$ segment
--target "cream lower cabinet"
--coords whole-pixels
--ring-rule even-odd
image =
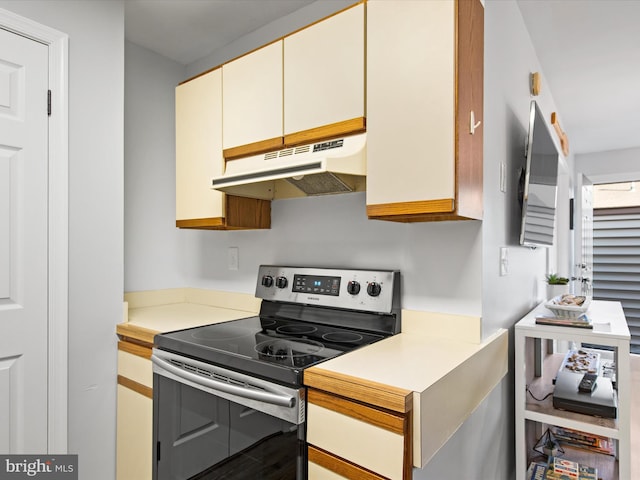
[[[180,228],[215,229],[254,229],[270,227],[270,201],[249,199],[227,195],[211,188],[211,178],[223,172],[224,166],[222,143],[222,80],[221,69],[216,69],[179,85],[176,89],[176,226]]]
[[[344,479],[381,479],[404,480],[412,478],[412,417],[410,407],[411,392],[400,392],[401,401],[394,406],[387,403],[396,411],[380,406],[386,403],[385,394],[370,396],[372,403],[367,403],[366,399],[374,389],[356,387],[353,391],[332,381],[326,382],[318,377],[310,378],[309,383],[319,383],[330,391],[309,388],[307,408],[307,429],[309,480]],[[351,392],[359,401],[334,392]]]
[[[407,222],[482,218],[483,84],[483,46],[484,10],[480,0],[456,0],[400,2],[393,0],[368,0],[367,6],[367,214],[369,218]]]
[[[150,480],[152,476],[152,432],[153,402],[152,395],[153,377],[151,361],[148,357],[150,350],[121,340],[119,344],[118,359],[117,415],[117,480]]]

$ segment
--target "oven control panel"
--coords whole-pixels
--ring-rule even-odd
[[[399,304],[400,286],[400,272],[391,270],[370,270],[334,269],[261,265],[259,271],[255,296],[266,300],[315,305],[327,307],[353,309],[357,310],[388,313]]]

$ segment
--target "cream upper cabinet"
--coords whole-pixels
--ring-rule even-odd
[[[222,66],[223,92],[223,148],[226,150],[265,141],[274,141],[281,144],[283,132],[283,41],[279,40],[238,58]]]
[[[222,173],[223,160],[222,155],[222,95],[221,70],[217,69],[180,85],[176,89],[176,217],[177,221],[217,217],[223,217],[224,201],[224,194],[211,189],[210,184],[211,177]]]
[[[182,228],[217,229],[258,228],[270,228],[270,201],[249,199],[226,195],[211,188],[212,176],[222,174],[224,167],[222,140],[222,74],[219,68],[176,86],[176,226]]]
[[[401,221],[419,221],[461,219],[481,219],[482,213],[483,26],[484,14],[480,0],[462,1],[418,1],[368,0],[367,6],[367,214],[371,218]]]
[[[285,142],[289,144],[288,135],[302,132],[343,122],[362,120],[365,114],[365,5],[360,3],[284,38],[284,124]]]

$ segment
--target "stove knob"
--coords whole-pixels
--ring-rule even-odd
[[[283,276],[280,276],[276,278],[275,283],[278,288],[282,289],[286,287],[288,283],[287,278]]]
[[[347,292],[352,295],[357,295],[360,291],[360,283],[356,281],[349,281],[347,285]]]
[[[262,286],[269,288],[273,285],[273,277],[269,275],[264,275],[262,278],[261,282]]]
[[[367,288],[367,292],[370,296],[375,297],[381,294],[381,285],[376,282],[372,282],[368,284]]]

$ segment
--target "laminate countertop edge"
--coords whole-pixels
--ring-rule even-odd
[[[480,343],[466,342],[424,334],[413,334],[402,333],[327,361],[318,366],[305,370],[305,384],[360,401],[399,412],[413,410],[413,449],[414,467],[423,468],[506,375],[508,367],[508,330],[501,329]]]

